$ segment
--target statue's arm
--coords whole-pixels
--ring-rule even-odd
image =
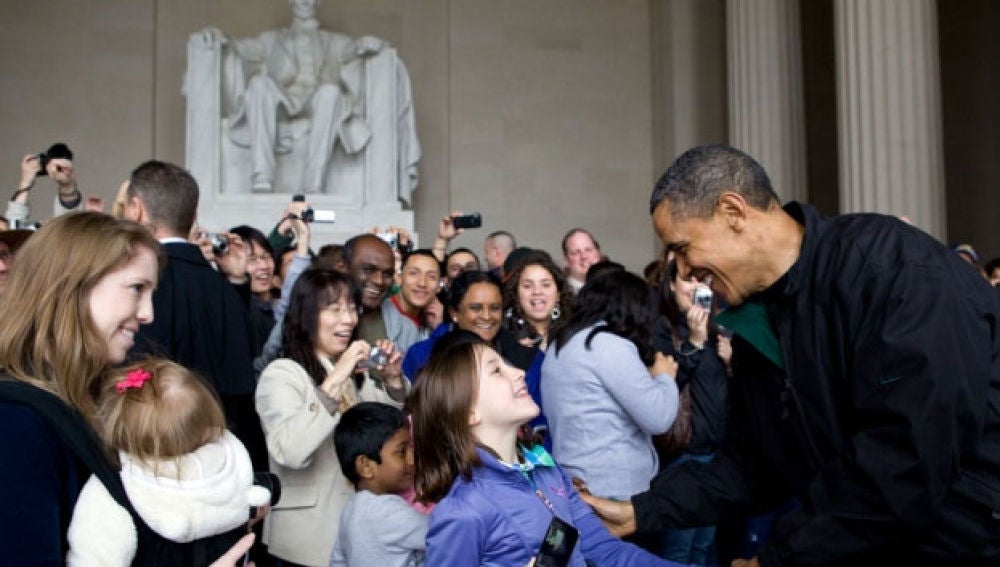
[[[247,38],[234,38],[226,36],[220,29],[212,27],[207,27],[192,35],[190,40],[194,45],[207,49],[223,49],[229,54],[235,55],[248,63],[255,64],[262,64],[267,54],[267,47],[270,43],[267,31],[259,37]]]

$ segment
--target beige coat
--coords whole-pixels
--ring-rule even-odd
[[[277,359],[263,370],[255,393],[255,403],[265,434],[271,469],[281,480],[281,499],[265,519],[263,538],[271,554],[287,561],[309,566],[326,567],[337,536],[340,511],[354,493],[353,487],[342,474],[332,439],[340,414],[330,414],[321,400],[314,381],[300,365],[289,359]],[[359,401],[377,401],[401,407],[367,376],[358,396]],[[328,371],[333,367],[323,361]]]

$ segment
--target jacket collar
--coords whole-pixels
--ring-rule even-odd
[[[168,242],[162,245],[168,256],[172,260],[179,260],[210,267],[210,265],[204,257],[199,247],[188,242]]]
[[[830,220],[824,218],[813,206],[792,201],[783,206],[784,211],[804,227],[803,239],[799,255],[795,262],[786,273],[768,288],[758,294],[760,299],[767,303],[781,301],[793,296],[801,289],[805,275],[809,273],[809,267],[812,263],[819,235],[826,227]]]
[[[520,449],[525,457],[525,463],[517,467],[501,462],[493,452],[479,445],[477,452],[482,464],[480,476],[486,479],[501,482],[528,482],[524,470],[529,472],[539,468],[553,467],[555,464],[550,457],[545,458],[548,454],[543,451],[544,455],[534,454],[527,456],[528,450]]]

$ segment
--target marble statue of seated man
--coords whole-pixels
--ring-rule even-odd
[[[275,184],[275,154],[290,152],[293,140],[308,135],[308,150],[300,187],[294,192],[318,193],[323,191],[327,171],[338,139],[349,156],[361,152],[373,136],[364,114],[363,59],[383,48],[381,40],[369,37],[355,40],[343,34],[322,30],[316,17],[317,0],[289,0],[293,15],[292,24],[287,28],[266,31],[253,38],[229,38],[216,28],[206,28],[194,36],[207,49],[222,49],[222,113],[228,120],[228,137],[236,144],[250,150],[252,166],[252,187],[255,192],[272,192]]]

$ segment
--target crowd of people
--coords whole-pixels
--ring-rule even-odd
[[[484,236],[482,253],[452,246],[461,210],[442,216],[432,248],[415,248],[405,229],[376,227],[342,243],[312,242],[306,201],[294,201],[276,215],[274,227],[237,226],[211,234],[195,223],[200,188],[184,168],[155,160],[140,164],[121,187],[109,211],[77,189],[70,148],[57,143],[44,155],[23,158],[21,184],[6,207],[11,227],[0,234],[0,442],[8,459],[0,468],[6,506],[0,516],[0,554],[9,565],[242,565],[335,566],[390,565],[854,565],[903,560],[915,565],[996,565],[1000,560],[1000,297],[987,280],[999,267],[972,270],[980,258],[968,244],[950,249],[895,217],[856,214],[827,219],[805,204],[781,204],[764,171],[751,157],[725,145],[693,148],[674,161],[653,190],[649,212],[664,249],[639,276],[606,256],[591,231],[569,228],[558,259],[502,230]],[[34,226],[27,198],[42,170],[57,184],[53,218]]]

